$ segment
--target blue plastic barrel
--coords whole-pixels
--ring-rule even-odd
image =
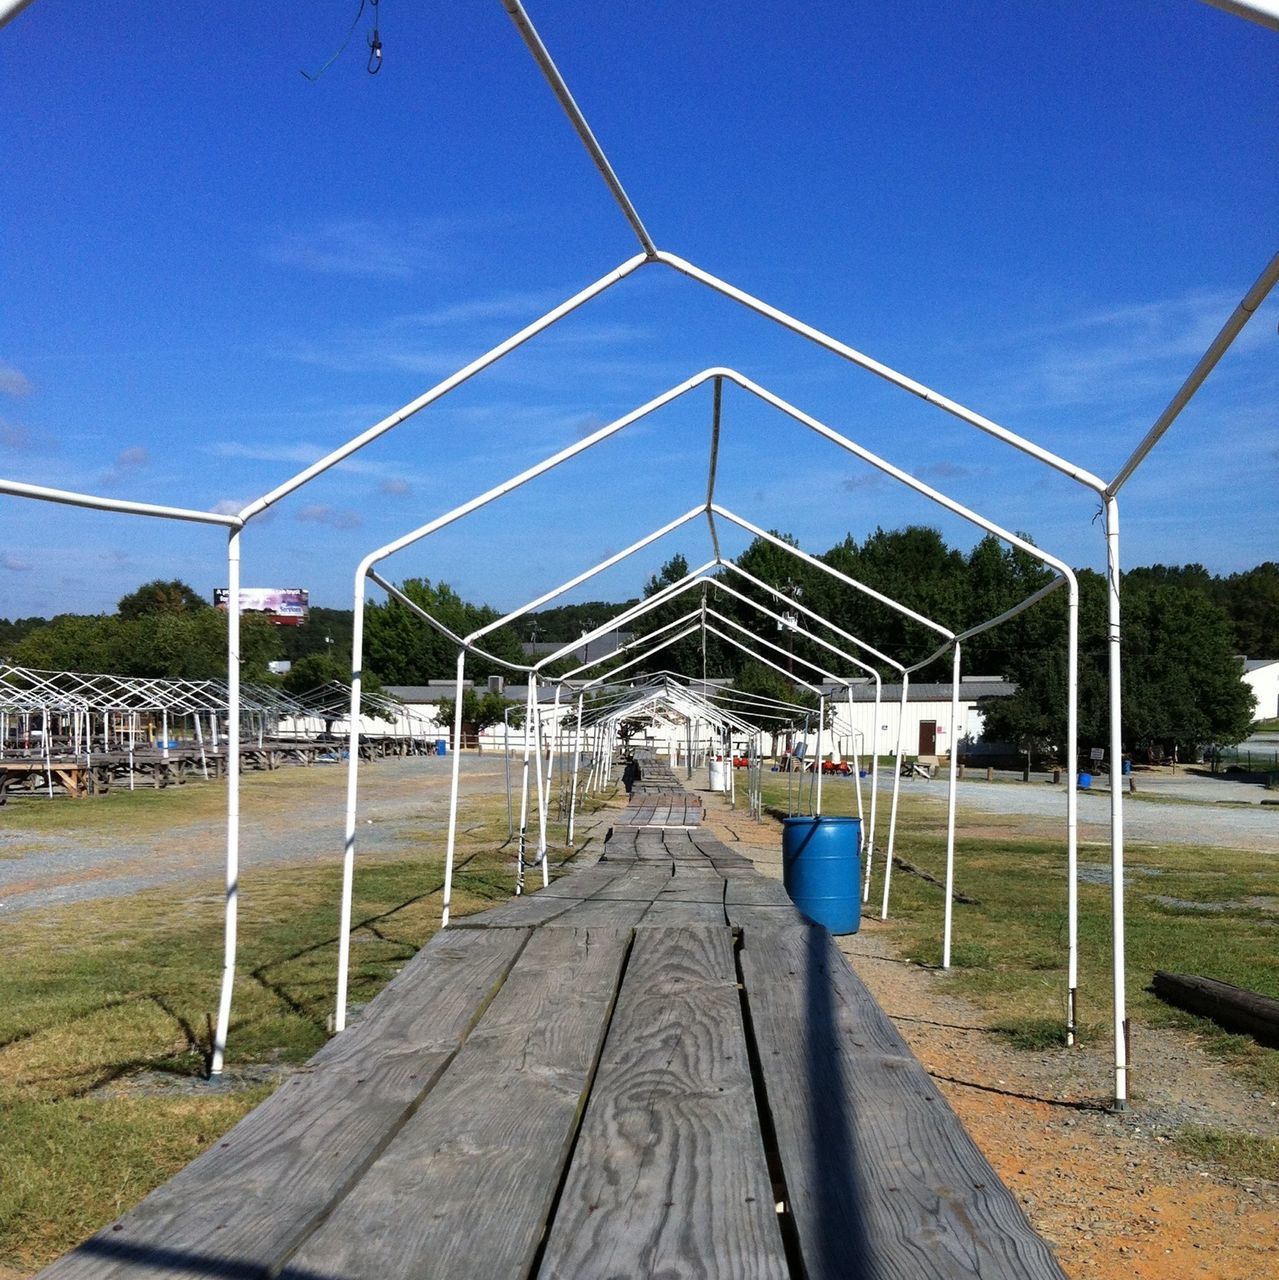
[[[836,934],[856,933],[860,925],[860,819],[849,817],[804,817],[783,819],[783,883],[791,899],[805,916]]]
[[[1132,763],[1130,759],[1125,758],[1122,762],[1122,775],[1127,776],[1131,775],[1132,769]]]
[[[439,756],[443,756],[447,755],[447,739],[443,738],[436,739],[436,754]]]
[[[1078,784],[1081,789],[1088,789],[1091,787],[1092,777],[1090,774],[1081,772],[1078,778]]]

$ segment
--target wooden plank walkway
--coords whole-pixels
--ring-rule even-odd
[[[292,1280],[398,1280],[419,1277],[586,1279],[636,1276],[893,1280],[1063,1280],[1064,1273],[824,929],[808,924],[779,885],[705,831],[682,822],[664,827],[619,822],[590,864],[535,894],[459,921],[431,941],[350,1027],[219,1143],[131,1211],[41,1273],[45,1280],[270,1277]],[[653,776],[650,795],[672,792],[676,779]]]

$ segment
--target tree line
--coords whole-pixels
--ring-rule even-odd
[[[878,592],[956,632],[1001,614],[1051,581],[1053,575],[1032,556],[987,536],[966,552],[948,545],[935,529],[914,526],[841,541],[816,558],[797,558],[783,544],[798,545],[785,533],[755,540],[735,562],[750,575],[776,589],[782,601],[734,573],[723,579],[745,598],[809,624],[808,609],[906,666],[925,659],[943,638],[875,598]],[[1253,710],[1236,655],[1279,656],[1279,564],[1269,562],[1242,573],[1214,577],[1200,565],[1135,567],[1123,579],[1124,715],[1127,749],[1169,749],[1235,742],[1247,734]],[[115,614],[0,621],[0,655],[29,667],[196,679],[225,677],[225,616],[184,583],[156,581],[120,599]],[[1063,588],[1003,625],[964,644],[963,672],[1003,675],[1018,685],[1018,694],[986,705],[987,736],[1037,748],[1060,746],[1065,738],[1066,594]],[[805,660],[840,677],[860,672],[743,601],[708,587],[707,604],[767,643],[768,664],[713,636],[691,635],[631,669],[733,678],[738,687],[803,704],[813,700],[802,684],[822,678]],[[331,679],[349,680],[351,611],[315,608],[303,627],[278,627],[253,614],[244,615],[242,648],[245,678],[270,681],[266,663],[287,656],[295,665],[282,683],[297,693]],[[454,676],[455,642],[393,598],[366,606],[365,675],[371,686],[421,684]],[[1080,570],[1080,744],[1104,746],[1107,736],[1106,584],[1101,574]],[[547,609],[490,632],[481,643],[496,657],[519,665],[527,639],[568,642],[629,605],[598,601]],[[410,578],[399,589],[455,635],[466,636],[498,620],[497,609],[465,600],[446,584]],[[633,626],[645,635],[701,606],[701,587],[656,608]],[[687,559],[677,553],[642,586],[646,599],[688,573]],[[512,673],[499,662],[469,658],[468,677]],[[949,680],[949,656],[942,655],[914,678]],[[895,669],[864,654],[890,680]]]

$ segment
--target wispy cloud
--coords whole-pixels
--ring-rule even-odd
[[[295,518],[298,522],[319,524],[339,530],[350,530],[363,526],[363,518],[358,512],[325,504],[313,504],[302,508],[296,513]]]
[[[422,271],[446,265],[448,258],[445,247],[449,225],[443,221],[415,223],[352,218],[327,220],[313,227],[280,232],[260,248],[262,256],[272,263],[313,273],[380,279],[408,279]]]
[[[933,480],[959,479],[971,476],[972,472],[970,468],[947,460],[943,460],[930,464],[926,464],[914,469],[913,474],[916,478],[924,481]]]
[[[334,445],[315,442],[301,442],[290,444],[253,444],[236,441],[221,441],[207,446],[207,451],[216,457],[259,462],[272,462],[301,467],[309,466],[332,451]],[[347,472],[383,478],[391,469],[391,465],[353,456],[338,464],[339,468]]]
[[[979,340],[974,348],[980,352],[1017,351],[1016,359],[998,370],[1001,398],[1037,407],[1120,406],[1169,397],[1206,349],[1237,304],[1238,297],[1224,290],[1193,290],[1178,296],[1146,302],[1086,309],[1053,322],[998,334],[989,342]],[[1273,333],[1256,322],[1243,331],[1233,345],[1226,361],[1248,356],[1273,340]]]
[[[382,481],[378,488],[379,493],[389,496],[409,496],[412,492],[412,485],[406,480],[401,477],[392,477]]]
[[[34,568],[33,563],[22,559],[9,552],[0,552],[0,567],[13,572],[26,572]]]
[[[125,448],[117,455],[111,468],[100,475],[97,482],[100,486],[111,487],[120,484],[148,467],[150,463],[150,455],[146,447],[139,445]]]
[[[8,422],[0,417],[0,447],[17,451],[29,448],[31,444],[31,438],[29,430],[23,426]]]
[[[846,492],[857,492],[877,488],[883,483],[883,475],[876,471],[860,475],[845,477],[841,483],[841,488]]]
[[[32,384],[22,371],[4,361],[0,361],[0,393],[16,397],[21,397],[30,394],[33,389]]]
[[[537,318],[560,299],[549,294],[500,294],[431,310],[402,313],[374,325],[337,329],[327,334],[281,335],[271,342],[273,355],[342,374],[390,370],[439,379],[469,364],[481,352]],[[491,367],[488,377],[537,385],[562,385],[569,363],[575,384],[589,378],[668,377],[672,382],[688,373],[668,360],[656,360],[649,352],[650,330],[628,323],[595,323],[579,316],[541,334],[529,349],[537,359],[504,360]]]

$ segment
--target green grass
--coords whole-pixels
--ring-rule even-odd
[[[246,1065],[302,1063],[326,1041],[334,996],[340,866],[332,859],[322,866],[246,871],[242,880],[237,974],[228,1047],[227,1086],[206,1090],[196,1083],[206,1072],[220,979],[224,898],[219,884],[148,891],[122,899],[21,913],[4,924],[5,963],[0,974],[0,1264],[34,1269],[79,1241],[182,1167],[270,1092],[255,1077],[236,1079]],[[442,839],[432,832],[409,842],[413,854],[390,861],[360,861],[355,880],[350,989],[353,1006],[369,1000],[438,929],[443,875]],[[221,810],[221,788],[198,788],[176,795],[148,792],[108,796],[90,804],[22,808],[23,825],[57,832],[80,820],[101,834],[137,829],[152,821],[171,824]],[[505,799],[468,799],[454,885],[453,911],[460,916],[510,898],[514,851],[506,846]],[[274,796],[288,796],[303,770],[270,775],[261,785]]]
[[[1239,1133],[1212,1128],[1188,1127],[1177,1132],[1172,1141],[1181,1153],[1189,1158],[1217,1164],[1225,1168],[1237,1177],[1254,1177],[1279,1182],[1279,1138]]]
[[[1146,991],[1156,968],[1201,974],[1279,997],[1279,860],[1264,854],[1184,846],[1129,846],[1126,903],[1126,978],[1129,1015],[1137,1025],[1134,1052],[1140,1062],[1140,1024],[1178,1027],[1195,1033],[1201,1045],[1224,1060],[1243,1080],[1279,1098],[1279,1052],[1220,1030],[1211,1021],[1171,1008]],[[952,979],[955,990],[989,1012],[992,1028],[1005,1028],[1010,1041],[1035,1050],[1060,1041],[1065,1012],[1066,881],[1064,840],[1025,836],[1022,819],[1006,815],[972,814],[967,832],[962,812],[956,840],[956,888],[979,901],[954,906]],[[1079,887],[1080,1015],[1086,1033],[1110,1034],[1110,889],[1085,882]],[[891,912],[904,954],[927,964],[939,964],[943,901],[941,887],[894,869]],[[943,880],[946,836],[944,790],[932,797],[902,796],[896,854]],[[785,809],[785,780],[775,775],[765,780],[765,802]],[[1080,862],[1108,860],[1108,848],[1081,846]],[[887,798],[881,796],[880,854],[887,832]],[[877,858],[872,898],[877,901],[883,866]]]

